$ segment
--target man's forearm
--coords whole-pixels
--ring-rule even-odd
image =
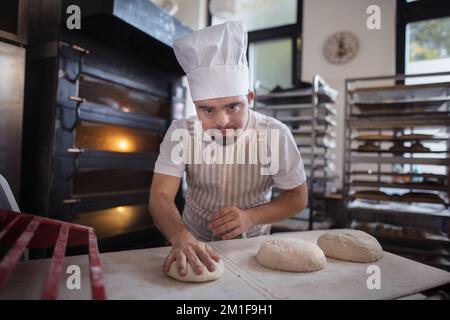
[[[159,194],[156,196],[151,198],[149,205],[149,209],[155,224],[161,232],[162,232],[169,242],[173,244],[178,239],[185,236],[191,236],[190,232],[187,229],[182,220],[179,212],[174,202],[167,197],[163,194]]]
[[[299,192],[284,191],[281,195],[271,201],[271,202],[255,207],[244,210],[249,214],[252,225],[263,224],[268,224],[280,221],[288,218],[296,214],[306,208],[307,204],[307,196],[303,197]]]

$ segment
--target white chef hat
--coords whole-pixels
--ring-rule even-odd
[[[247,45],[247,31],[242,21],[229,21],[222,24],[211,26],[194,32],[188,35],[178,39],[174,43],[174,51],[178,61],[186,73],[191,91],[193,101],[241,95],[248,93],[249,87],[249,72],[246,55]]]

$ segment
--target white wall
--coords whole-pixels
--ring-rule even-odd
[[[345,78],[364,77],[383,75],[390,75],[395,73],[395,0],[304,0],[303,15],[303,40],[301,69],[302,67],[302,80],[311,81],[314,74],[319,74],[327,81],[329,85],[338,90],[340,94],[336,105],[338,114],[336,119],[338,123],[337,130],[336,168],[340,176],[339,187],[342,182],[343,155],[345,84]],[[359,52],[352,61],[342,65],[333,65],[326,60],[323,54],[323,44],[328,36],[339,31],[350,31],[357,35],[360,47]],[[369,30],[366,26],[366,8],[370,5],[378,5],[381,10],[381,30]]]

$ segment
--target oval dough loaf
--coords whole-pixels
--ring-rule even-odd
[[[313,243],[303,240],[291,238],[274,238],[266,241],[262,244],[256,256],[257,262],[266,267],[277,270],[297,272],[311,272],[323,269],[326,263],[326,258],[322,250],[318,246]]]
[[[322,249],[326,256],[328,257],[355,262],[373,262],[379,260],[383,254],[383,250],[377,239],[363,231],[357,230],[333,230],[327,232],[320,237],[317,242],[318,246]]]
[[[205,266],[202,275],[197,275],[192,268],[188,262],[187,265],[187,271],[186,275],[182,276],[179,274],[175,261],[171,265],[169,271],[167,274],[170,277],[183,282],[205,282],[215,280],[219,278],[222,274],[224,270],[224,265],[221,258],[218,263],[214,261],[215,268],[213,272],[210,272]]]

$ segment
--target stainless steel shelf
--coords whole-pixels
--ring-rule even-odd
[[[380,209],[376,209],[362,208],[355,207],[347,209],[352,213],[371,214],[383,214],[405,216],[416,216],[420,215],[433,217],[446,218],[450,218],[450,216],[447,211],[447,214],[440,212],[429,212],[423,211],[425,212],[406,211],[388,210]]]
[[[383,249],[386,251],[396,253],[403,253],[420,256],[437,257],[450,257],[450,253],[443,248],[444,250],[440,251],[427,249],[429,250],[422,249],[412,248],[404,246],[403,247],[392,245],[387,244],[383,244]],[[395,237],[396,238],[391,237],[390,240],[394,239],[394,241],[403,241],[406,239],[412,242],[411,245],[417,245],[417,242],[422,242],[420,241],[424,239],[417,238]],[[387,239],[379,236],[382,240],[386,241],[390,239]],[[439,243],[440,246],[444,244]],[[437,244],[434,241],[433,244]]]
[[[450,101],[450,96],[446,96],[442,97],[438,97],[418,98],[394,99],[388,99],[376,101],[349,101],[350,104],[359,107],[368,107],[377,108],[381,106],[388,106],[402,108],[400,107],[423,106],[427,106],[446,103]]]
[[[273,92],[265,94],[258,94],[257,97],[259,103],[268,104],[279,104],[302,103],[311,103],[312,97],[314,94],[314,88],[303,88],[289,91],[281,92]],[[338,92],[335,90],[327,86],[321,85],[317,93],[319,99],[319,103],[326,103],[335,102]]]
[[[295,122],[311,124],[311,117],[303,116],[281,116],[277,117],[278,120],[284,122]],[[335,126],[337,125],[335,120],[328,116],[321,118],[316,118],[316,123],[319,125],[324,125]]]
[[[450,160],[447,158],[415,158],[393,157],[373,157],[355,156],[351,156],[349,159],[351,163],[375,163],[398,164],[413,164],[436,165],[447,166],[450,164]]]
[[[354,129],[399,129],[415,127],[427,127],[446,126],[450,126],[450,117],[422,117],[424,118],[411,119],[407,118],[403,119],[395,118],[385,118],[378,120],[372,119],[368,120],[358,119],[349,119],[347,122],[349,128]]]
[[[393,137],[373,138],[362,138],[357,136],[352,138],[352,140],[364,142],[400,142],[417,141],[421,141],[438,142],[447,141],[450,139],[447,137],[432,137],[412,138]]]
[[[306,131],[303,129],[291,129],[291,131],[294,137],[303,138],[311,137],[312,136],[312,132],[310,131]],[[319,129],[318,128],[315,132],[316,137],[319,138],[325,137],[334,138],[336,137],[336,135],[334,131],[327,130],[327,131]]]
[[[377,238],[382,240],[391,241],[397,241],[417,245],[419,241],[421,244],[440,245],[448,245],[450,244],[450,240],[446,240],[442,239],[443,240],[424,238],[400,237],[390,236],[381,234],[376,232],[368,232],[368,233]],[[428,251],[427,256],[431,253]]]
[[[450,82],[443,82],[439,83],[435,83],[415,84],[408,85],[402,84],[388,86],[384,86],[362,87],[349,90],[348,89],[348,93],[352,94],[356,93],[375,92],[387,92],[391,91],[412,90],[424,89],[437,88],[443,88],[445,89],[450,88]],[[367,78],[366,80],[372,80]],[[386,79],[389,77],[385,77]],[[354,79],[355,81],[358,79]]]
[[[299,110],[312,110],[316,106],[310,103],[293,103],[291,104],[270,105],[259,105],[256,109],[255,107],[255,111],[261,111],[259,110],[268,111],[275,111],[294,110],[292,111]],[[336,110],[329,105],[331,104],[325,103],[321,103],[317,105],[318,110],[324,110],[334,115],[336,114]]]
[[[431,190],[447,192],[449,191],[449,186],[445,185],[436,184],[416,183],[399,183],[385,182],[367,181],[355,180],[349,183],[350,186],[359,187],[372,187],[395,188],[405,189],[424,190]]]
[[[407,112],[410,118],[434,117],[439,117],[443,116],[448,117],[450,116],[450,111],[436,111],[428,112],[422,111],[418,112],[418,111],[413,112],[406,110],[399,112],[386,112],[386,110],[378,110],[378,113],[364,113],[356,114],[354,113],[350,114],[350,118],[356,119],[363,118],[370,118],[376,120],[393,119],[397,119],[400,117],[404,117],[405,113]]]
[[[317,163],[317,160],[323,159],[327,161],[335,159],[334,155],[325,155],[320,151],[324,150],[328,151],[333,149],[331,149],[326,147],[316,146],[315,149],[316,153],[314,154],[316,155],[314,159]],[[300,151],[303,159],[307,159],[311,160],[313,159],[312,152],[308,147],[299,147],[297,144],[297,147],[301,148]]]
[[[400,153],[405,154],[443,154],[448,153],[450,152],[449,150],[437,151],[420,151],[400,150],[393,150],[395,151],[389,150],[366,150],[352,149],[349,151],[353,152],[364,153],[373,153],[392,154],[396,154]]]
[[[400,245],[401,242],[403,246],[408,244],[413,246],[412,250],[420,251],[424,250],[422,246],[418,248],[418,244],[425,245],[427,249],[430,249],[434,246],[439,246],[439,248],[443,248],[446,246],[450,245],[450,239],[448,236],[437,234],[429,230],[420,228],[426,233],[423,237],[415,237],[404,235],[384,234],[375,229],[380,225],[385,227],[385,229],[391,229],[402,230],[403,228],[393,225],[389,225],[373,223],[361,223],[353,226],[355,229],[362,230],[367,232],[373,236],[378,238],[382,240],[388,241],[399,242],[395,245]],[[446,256],[449,255],[449,251],[446,250],[438,252],[430,252],[427,250],[426,255],[442,255]]]
[[[375,177],[379,175],[382,176],[387,176],[406,177],[406,178],[419,177],[433,179],[448,180],[448,176],[444,175],[435,174],[423,173],[405,173],[389,172],[365,171],[359,170],[355,170],[357,171],[352,171],[348,174],[353,175],[364,175],[375,176]]]
[[[296,143],[297,147],[309,148],[310,147],[313,145],[315,145],[316,148],[335,149],[335,145],[334,144],[324,143],[326,144],[320,143],[316,144],[312,143]]]
[[[334,168],[329,166],[330,165],[325,166],[322,164],[315,164],[314,166],[314,170],[317,171],[321,171],[326,170],[331,172],[335,170]],[[306,168],[310,168],[312,166],[309,164],[304,163],[305,170]]]

